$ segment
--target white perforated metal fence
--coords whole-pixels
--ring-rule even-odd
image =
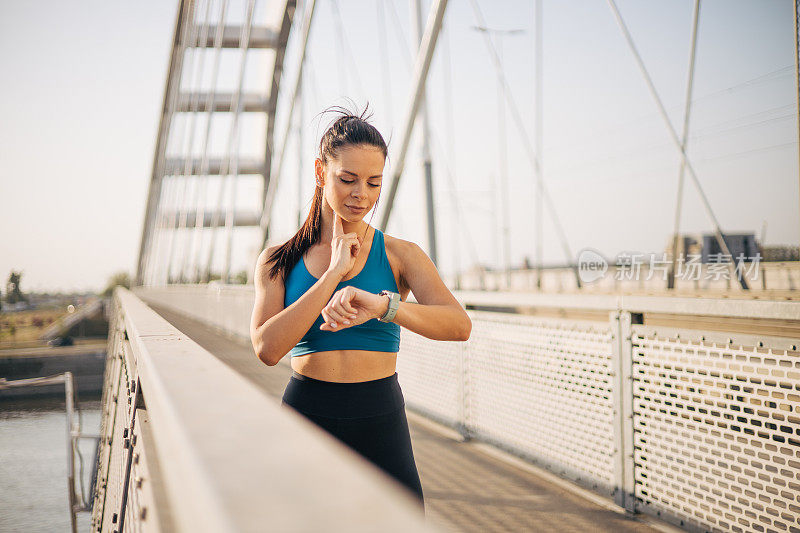
[[[538,318],[472,310],[473,330],[467,343],[446,343],[430,340],[403,329],[398,363],[398,374],[409,406],[448,423],[466,433],[552,467],[562,474],[612,491],[614,487],[613,470],[614,437],[613,423],[611,330],[607,324],[582,321]]]
[[[708,529],[730,531],[800,531],[800,362],[795,339],[764,339],[743,343],[733,338],[712,338],[700,331],[638,326],[632,329],[633,359],[636,497],[642,505],[657,511],[668,511],[686,523],[697,523]]]
[[[658,515],[686,529],[696,531],[800,531],[800,340],[792,336],[800,327],[795,306],[737,308],[735,302],[703,302],[696,307],[710,316],[741,318],[754,311],[753,322],[770,328],[770,318],[791,333],[782,337],[694,329],[642,325],[648,312],[672,311],[691,327],[693,318],[685,301],[673,306],[664,297],[657,302],[639,301],[629,308],[608,309],[608,321],[534,317],[508,312],[468,311],[474,324],[470,339],[463,343],[444,343],[429,340],[403,329],[397,372],[409,407],[455,427],[466,437],[490,442],[610,497],[629,510]],[[789,321],[777,318],[787,311]],[[485,297],[480,307],[488,308]]]

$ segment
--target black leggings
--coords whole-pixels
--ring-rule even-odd
[[[342,383],[317,380],[293,371],[282,398],[281,405],[288,405],[362,455],[413,492],[424,510],[423,493],[413,454],[402,392],[396,374],[382,379],[351,383]]]

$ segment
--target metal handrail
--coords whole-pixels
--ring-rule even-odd
[[[430,531],[411,496],[346,447],[264,394],[260,389],[171,325],[129,290],[117,286],[114,297],[124,334],[117,341],[124,344],[131,378],[137,385],[127,428],[136,426],[138,399],[141,394],[155,442],[156,453],[171,516],[179,531],[240,531],[259,530],[266,526],[279,531],[319,529],[329,530],[374,529],[404,531]],[[129,457],[142,442],[141,434],[124,451]],[[108,484],[124,489],[124,479],[108,479]],[[129,513],[126,522],[139,519],[137,513]],[[124,402],[124,386],[118,400]]]

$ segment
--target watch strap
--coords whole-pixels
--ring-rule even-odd
[[[379,294],[389,296],[390,298],[389,304],[388,308],[386,312],[383,316],[378,318],[379,321],[384,322],[392,322],[394,319],[398,309],[399,305],[401,299],[399,294],[397,293],[386,290],[382,290]]]

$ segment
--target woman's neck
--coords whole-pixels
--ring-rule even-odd
[[[321,232],[321,241],[329,243],[332,239],[333,233],[333,228],[334,212],[327,202],[323,201],[322,211]],[[356,232],[361,239],[364,239],[368,224],[364,220],[359,220],[355,222],[350,222],[342,218],[342,227],[344,233]]]

